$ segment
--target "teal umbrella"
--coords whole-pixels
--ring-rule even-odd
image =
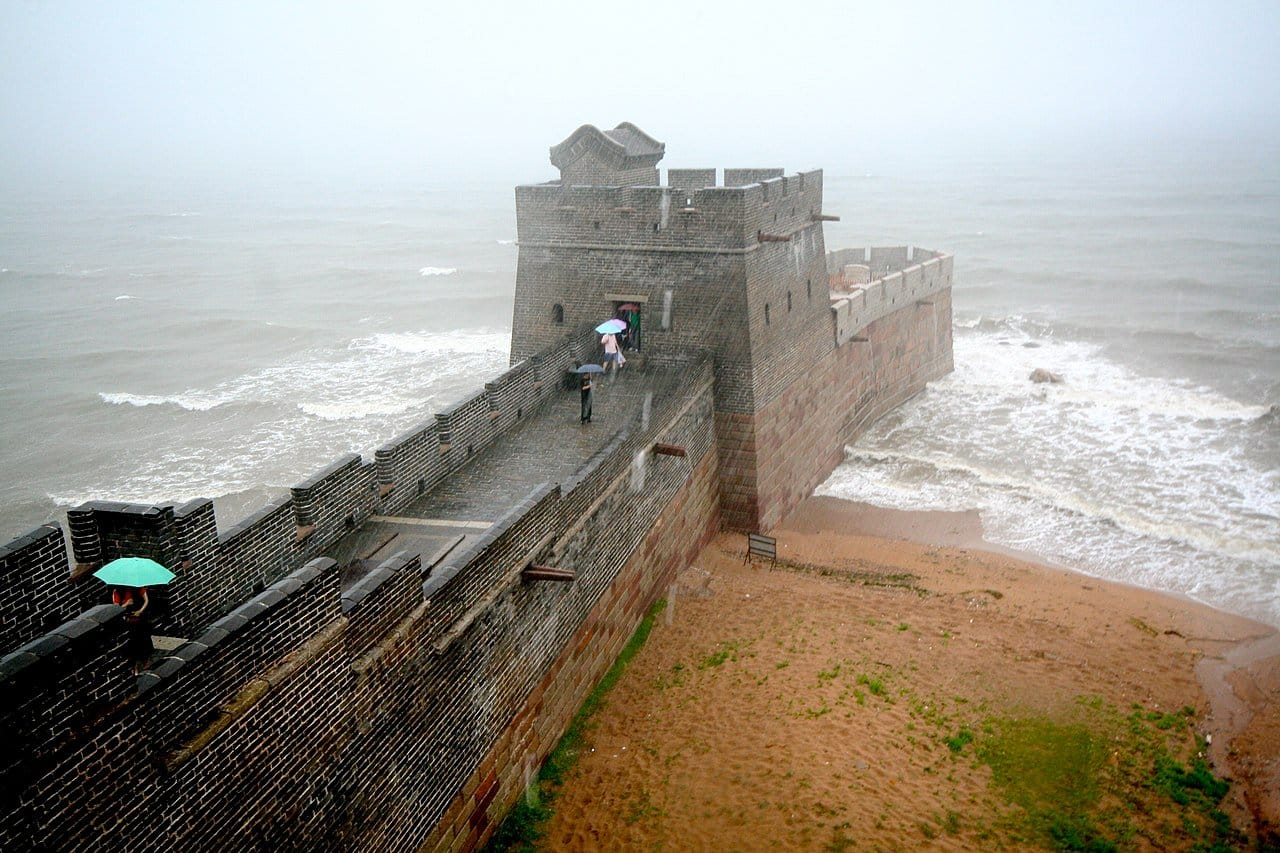
[[[110,586],[133,587],[143,587],[167,584],[176,577],[172,572],[154,560],[140,557],[125,557],[111,561],[92,574]]]

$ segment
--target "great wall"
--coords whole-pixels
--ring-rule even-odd
[[[0,849],[474,849],[488,838],[651,605],[717,530],[766,531],[840,464],[845,445],[882,415],[952,369],[950,254],[900,247],[825,251],[821,171],[729,169],[671,169],[658,185],[664,146],[625,122],[609,132],[585,125],[550,152],[561,179],[516,188],[519,254],[509,370],[365,459],[343,456],[236,526],[219,529],[212,500],[144,506],[94,501],[67,511],[67,529],[48,523],[0,548],[0,725]],[[157,655],[136,675],[125,652],[127,621],[92,570],[124,555],[150,556],[178,576],[157,594]],[[600,383],[595,424],[578,424],[577,395],[565,382],[575,364],[599,360],[597,321],[634,302],[644,319],[641,345],[619,377]]]

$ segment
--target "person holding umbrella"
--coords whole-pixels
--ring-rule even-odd
[[[603,373],[603,368],[595,363],[579,366],[576,371],[580,376],[580,386],[581,402],[580,423],[590,423],[592,415],[593,390],[592,373]]]
[[[596,327],[597,332],[602,333],[601,342],[604,349],[604,361],[603,368],[613,367],[615,376],[622,363],[621,353],[616,335],[626,329],[626,323],[617,319],[607,321]]]
[[[112,589],[112,602],[124,609],[128,630],[125,652],[134,663],[135,675],[147,665],[153,652],[150,617],[145,615],[150,603],[147,586],[168,584],[175,576],[171,571],[153,560],[137,557],[126,557],[111,561],[96,571],[94,575],[105,582]]]

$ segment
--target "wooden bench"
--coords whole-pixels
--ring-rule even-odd
[[[753,557],[767,558],[772,564],[776,564],[777,555],[776,548],[776,538],[757,533],[748,533],[748,547],[743,562],[750,562]]]

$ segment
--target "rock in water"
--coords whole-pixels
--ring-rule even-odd
[[[1036,368],[1031,373],[1029,377],[1032,382],[1039,383],[1050,383],[1057,384],[1063,382],[1063,377],[1060,375],[1043,368]]]

